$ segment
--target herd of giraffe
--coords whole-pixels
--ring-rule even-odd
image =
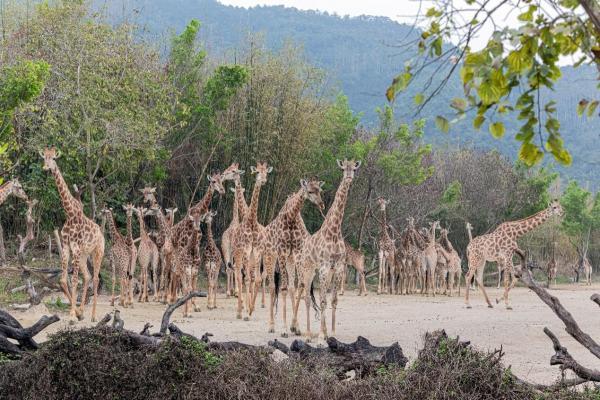
[[[325,315],[328,299],[331,295],[331,333],[335,335],[338,288],[343,292],[347,264],[354,266],[359,276],[359,294],[367,295],[364,255],[345,241],[342,232],[343,217],[350,187],[361,162],[346,160],[337,162],[343,174],[330,209],[324,215],[325,205],[321,197],[323,182],[316,179],[301,180],[298,190],[290,195],[276,217],[265,227],[257,221],[260,192],[273,168],[262,162],[250,168],[255,180],[248,206],[241,182],[242,171],[235,162],[222,173],[208,175],[209,185],[203,198],[190,208],[181,220],[175,224],[176,209],[163,209],[157,202],[155,188],[147,187],[142,190],[144,205],[138,207],[128,204],[123,206],[126,216],[126,236],[122,235],[116,225],[112,209],[104,208],[101,214],[106,218],[111,245],[109,255],[113,273],[112,305],[115,301],[114,287],[118,272],[120,285],[119,304],[123,307],[134,306],[134,277],[139,263],[139,302],[148,302],[150,290],[154,302],[173,303],[179,297],[197,289],[200,267],[205,267],[208,284],[207,309],[217,308],[216,296],[220,269],[224,265],[227,278],[226,295],[237,297],[236,317],[248,321],[255,309],[258,295],[262,288],[262,305],[265,301],[264,287],[268,287],[269,303],[268,331],[275,332],[274,312],[277,295],[282,295],[282,335],[301,334],[298,322],[299,305],[304,296],[306,311],[306,339],[312,339],[310,312],[311,305],[321,312],[319,340],[329,336]],[[430,223],[429,228],[417,229],[412,218],[407,218],[407,228],[400,234],[398,247],[390,234],[386,210],[388,200],[379,197],[377,204],[381,214],[378,258],[379,264],[377,294],[410,294],[418,291],[427,295],[460,293],[461,258],[450,242],[447,229],[441,229],[437,240],[438,220]],[[105,248],[103,229],[84,214],[82,203],[71,194],[56,162],[60,154],[55,148],[46,148],[41,154],[44,160],[43,168],[53,175],[66,216],[60,236],[62,243],[60,286],[70,303],[70,317],[83,319],[89,283],[92,279],[93,300],[91,318],[95,322],[100,268]],[[508,292],[515,284],[513,253],[522,253],[515,240],[554,215],[563,215],[559,201],[552,201],[548,208],[528,218],[504,223],[491,233],[472,238],[470,223],[466,226],[470,241],[468,245],[465,303],[469,309],[469,284],[474,277],[488,305],[492,306],[483,284],[483,270],[486,262],[496,262],[504,277],[504,303],[509,308]],[[213,237],[212,226],[217,213],[209,209],[215,191],[220,197],[226,194],[224,184],[233,180],[234,203],[231,223],[222,236],[220,250]],[[311,235],[305,227],[301,214],[306,199],[324,216],[322,227]],[[0,205],[10,193],[27,201],[27,195],[16,178],[0,187]],[[155,217],[158,229],[153,238],[146,228],[145,217]],[[192,298],[183,306],[184,317],[200,309]],[[315,301],[312,291],[315,274],[319,284],[319,302]],[[139,238],[134,240],[132,227],[134,213],[139,225]],[[83,275],[82,295],[78,306],[77,291],[80,271]],[[200,250],[202,235],[201,224],[205,224],[205,246]],[[291,321],[288,325],[287,294],[291,301]],[[70,285],[68,281],[69,261],[73,267]],[[280,276],[278,292],[275,280],[276,270]],[[87,265],[88,258],[93,268],[91,277]]]

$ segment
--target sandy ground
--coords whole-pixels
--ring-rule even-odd
[[[553,353],[551,343],[542,330],[545,326],[549,327],[576,358],[590,367],[597,367],[598,361],[566,334],[562,323],[532,292],[524,288],[516,288],[512,293],[513,311],[508,311],[501,304],[492,309],[487,308],[481,295],[477,292],[472,299],[473,309],[465,309],[462,298],[441,296],[430,298],[417,295],[409,296],[377,295],[371,292],[367,297],[359,297],[353,292],[348,292],[339,300],[337,338],[343,341],[353,341],[358,334],[364,336],[377,345],[388,345],[397,340],[407,356],[414,359],[425,332],[443,328],[451,336],[460,336],[462,340],[468,340],[479,349],[494,349],[502,346],[506,354],[504,361],[521,378],[540,383],[549,383],[560,376],[558,368],[549,366],[549,359]],[[182,330],[199,336],[208,331],[214,334],[214,341],[236,340],[252,344],[265,344],[275,337],[289,344],[295,337],[281,339],[281,311],[276,316],[276,334],[267,333],[267,309],[260,308],[250,321],[236,320],[235,314],[236,299],[225,299],[221,293],[217,300],[219,309],[208,311],[205,306],[206,299],[200,299],[202,311],[195,313],[192,318],[183,318],[180,310],[176,311],[172,319]],[[600,317],[598,306],[589,300],[590,296],[599,290],[600,286],[587,286],[565,285],[551,291],[562,302],[578,321],[582,329],[593,335],[598,332]],[[133,309],[121,310],[126,328],[139,331],[146,322],[152,322],[157,330],[165,306],[156,303],[136,304]],[[40,308],[23,312],[13,311],[14,315],[27,327],[48,311],[43,304]],[[101,296],[98,308],[98,319],[111,310],[108,297]],[[63,319],[46,330],[39,339],[44,340],[46,334],[56,331],[67,326],[67,315],[62,315]],[[300,328],[305,329],[304,303],[301,303]],[[91,308],[86,308],[86,319],[75,326],[88,326]],[[489,288],[490,298],[500,297],[500,291]],[[314,333],[319,326],[316,320],[312,326]]]

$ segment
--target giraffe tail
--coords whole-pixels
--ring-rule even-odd
[[[281,283],[281,274],[279,270],[279,268],[276,268],[274,272],[274,279],[275,293],[274,298],[275,296],[274,302],[275,314],[277,313],[278,299]]]

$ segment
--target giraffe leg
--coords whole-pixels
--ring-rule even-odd
[[[80,262],[80,269],[82,273],[83,277],[83,281],[82,290],[81,300],[79,308],[78,317],[81,321],[84,317],[84,310],[87,298],[88,289],[91,277],[87,265],[87,257],[82,254]]]
[[[242,272],[241,268],[242,268],[239,255],[234,255],[234,270],[236,285],[236,289],[238,294],[237,299],[237,305],[236,318],[241,320],[242,316]]]
[[[346,273],[347,269],[345,265],[344,268],[342,272],[342,278],[340,287],[340,291],[339,295],[342,296],[344,295],[346,279]]]
[[[252,265],[248,265],[246,269],[246,274],[244,278],[245,290],[245,296],[246,308],[245,306],[246,316],[244,317],[244,321],[249,321],[251,313],[252,301],[251,284],[252,286],[254,272],[255,272]]]
[[[334,273],[332,268],[328,265],[322,265],[319,269],[319,293],[320,321],[320,330],[318,336],[318,345],[324,345],[328,337],[326,322],[327,295],[330,288]]]
[[[77,299],[77,293],[78,281],[79,269],[81,266],[81,253],[79,247],[72,245],[72,250],[73,270],[71,278],[71,299],[70,318],[73,320],[79,317],[76,307]]]
[[[116,276],[116,272],[114,260],[112,256],[110,258],[111,269],[112,271],[112,283],[111,296],[111,300],[110,305],[114,308],[115,298]]]
[[[332,335],[336,335],[336,314],[338,299],[337,292],[337,288],[341,283],[341,275],[336,272],[333,277],[332,282],[332,314],[331,331]],[[341,272],[341,268],[345,268],[345,263],[344,265],[340,265],[335,269]]]
[[[503,280],[504,280],[504,298],[505,306],[507,310],[512,310],[512,306],[511,306],[509,301],[510,281],[513,274],[512,268],[509,267],[509,264],[504,261],[503,263],[505,264],[503,268],[505,272]]]
[[[289,329],[287,319],[287,296],[289,288],[289,274],[288,270],[290,269],[289,263],[286,263],[285,269],[280,263],[280,289],[282,297],[282,312],[283,328],[281,336],[285,338],[289,336]],[[292,311],[293,313],[294,295],[295,293],[291,292],[292,306]]]
[[[477,270],[476,280],[479,287],[484,296],[485,300],[488,305],[488,308],[493,308],[493,306],[488,296],[484,286],[483,280],[483,276],[484,268],[482,267]]]
[[[383,251],[379,251],[379,268],[378,281],[378,285],[377,294],[380,295],[384,291],[385,273],[385,259],[383,253]]]
[[[305,280],[304,289],[304,295],[306,310],[306,325],[305,338],[306,342],[312,341],[312,333],[310,327],[310,305],[311,301],[310,294],[310,288],[313,276],[313,274],[310,274],[310,281]],[[299,334],[299,332],[296,333]]]
[[[98,293],[99,277],[101,268],[102,260],[104,253],[104,243],[103,239],[101,245],[97,246],[95,250],[92,253],[93,275],[93,298],[92,309],[91,322],[96,322],[97,317],[96,313],[96,309],[98,297]]]
[[[73,304],[77,299],[73,300],[71,290],[68,285],[68,267],[70,255],[70,249],[67,241],[63,237],[63,252],[61,256],[61,268],[62,272],[61,274],[60,285],[63,292],[69,302],[69,304]]]
[[[269,333],[274,333],[275,331],[274,314],[276,293],[275,292],[274,271],[270,271],[268,276],[269,298]]]

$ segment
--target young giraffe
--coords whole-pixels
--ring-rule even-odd
[[[435,297],[436,289],[436,283],[435,279],[436,275],[436,269],[438,261],[438,250],[436,247],[435,233],[440,221],[435,221],[430,223],[430,227],[429,231],[424,232],[424,235],[427,239],[427,244],[423,252],[423,260],[422,271],[424,279],[423,281],[426,288],[426,295],[431,295]]]
[[[161,302],[167,302],[168,298],[168,290],[170,286],[171,273],[173,268],[172,264],[173,254],[173,248],[171,227],[168,222],[159,205],[154,201],[151,206],[147,211],[148,215],[152,215],[156,218],[158,226],[158,234],[156,240],[156,244],[159,250],[159,254],[161,263],[161,270],[158,288],[158,300]]]
[[[51,172],[55,180],[64,210],[66,214],[66,220],[61,231],[61,235],[63,251],[61,259],[62,276],[60,281],[63,292],[70,302],[70,318],[83,319],[90,276],[87,266],[87,257],[91,256],[93,268],[93,288],[92,321],[96,321],[96,309],[98,294],[99,273],[104,252],[105,241],[99,226],[85,215],[81,204],[71,194],[66,183],[59,170],[56,160],[60,155],[54,147],[44,149],[40,154],[44,160],[43,169]],[[80,270],[83,274],[83,283],[81,301],[79,309],[76,308],[78,279]],[[71,279],[71,290],[67,284],[69,258],[73,259],[73,271]]]
[[[241,176],[245,171],[239,169],[239,164],[233,179],[236,187],[231,189],[234,193],[233,214],[230,224],[227,229],[223,232],[221,239],[221,248],[227,276],[227,289],[226,296],[229,297],[234,295],[234,289],[235,285],[234,278],[234,274],[232,262],[232,239],[243,218],[244,214],[248,208],[244,196],[244,189],[241,185]]]
[[[333,202],[320,229],[304,241],[298,263],[299,285],[295,302],[292,325],[296,334],[300,333],[297,324],[298,309],[301,297],[304,291],[305,297],[307,329],[305,333],[307,340],[311,340],[310,321],[310,290],[316,270],[319,274],[319,290],[321,317],[321,324],[319,336],[319,340],[323,342],[327,337],[326,317],[327,295],[328,289],[331,288],[332,300],[332,334],[335,334],[335,317],[337,305],[338,288],[345,264],[346,252],[341,229],[349,189],[357,170],[360,166],[360,161],[347,160],[341,161],[337,160],[338,165],[343,171],[343,178],[338,188]]]
[[[28,200],[28,197],[18,179],[16,178],[7,182],[0,187],[0,205],[2,205],[9,195],[13,195],[23,200]]]
[[[194,280],[197,280],[198,265],[200,264],[199,237],[201,237],[199,224],[192,227],[196,232],[190,236],[190,240],[186,243],[184,247],[178,247],[173,250],[173,268],[172,277],[170,282],[173,299],[176,297],[177,291],[180,288],[183,297],[195,289]],[[187,300],[183,308],[183,317],[191,317],[190,309],[193,306],[194,311],[200,311],[199,307],[191,300]],[[194,217],[188,214],[188,218],[193,221]],[[201,220],[205,217],[202,214]]]
[[[380,294],[387,290],[390,294],[394,293],[395,275],[395,269],[396,265],[395,258],[395,247],[394,242],[389,234],[387,224],[386,205],[390,202],[382,198],[378,198],[377,203],[382,214],[381,219],[380,237],[378,242],[379,248],[379,274],[377,295]]]
[[[256,174],[256,180],[251,199],[250,205],[234,235],[232,243],[233,252],[232,256],[234,265],[234,271],[238,297],[236,316],[239,320],[242,316],[243,301],[242,299],[245,295],[245,306],[246,315],[243,319],[247,321],[252,313],[251,284],[257,277],[257,271],[259,267],[259,248],[258,237],[261,230],[257,220],[257,210],[259,201],[259,197],[262,186],[266,183],[267,175],[272,171],[272,167],[269,167],[266,162],[258,162],[256,167],[252,166],[251,170],[253,174]],[[244,282],[242,282],[242,272],[244,275]],[[245,282],[245,292],[243,291],[244,287]]]
[[[467,256],[469,269],[466,278],[466,288],[465,301],[467,308],[471,308],[469,300],[469,282],[475,274],[477,283],[482,292],[489,307],[493,308],[483,285],[483,273],[486,262],[498,262],[499,270],[504,271],[504,301],[507,309],[512,309],[509,302],[508,295],[510,289],[508,277],[513,276],[513,286],[514,282],[512,259],[515,252],[523,254],[517,243],[517,239],[538,226],[554,215],[562,215],[563,209],[558,201],[554,200],[550,203],[549,207],[527,218],[519,220],[502,223],[491,233],[473,238],[467,247]]]
[[[321,197],[323,182],[314,178],[308,181],[301,179],[300,184],[300,189],[288,198],[275,219],[260,232],[258,241],[263,262],[263,272],[261,277],[255,281],[255,289],[252,301],[252,309],[261,283],[268,278],[270,295],[269,314],[269,332],[274,333],[274,313],[276,293],[274,278],[275,267],[278,262],[281,278],[281,288],[283,296],[283,316],[284,328],[282,336],[287,337],[288,331],[286,310],[288,289],[293,300],[295,294],[296,260],[304,240],[308,235],[301,216],[301,211],[306,199],[317,206],[322,213],[324,208],[324,204]]]
[[[366,286],[365,269],[365,258],[364,254],[360,251],[352,247],[348,242],[344,242],[346,251],[346,266],[350,266],[354,267],[359,275],[359,291],[358,296],[364,295],[365,296],[368,294]],[[344,269],[341,281],[341,289],[339,295],[344,295],[345,289],[346,274],[347,268]]]
[[[208,286],[207,307],[209,310],[217,308],[216,303],[216,293],[219,273],[222,263],[222,258],[221,253],[214,240],[212,229],[212,222],[217,213],[213,211],[210,211],[204,215],[204,222],[206,225],[206,244],[204,252],[203,262],[206,270],[208,281]]]
[[[462,274],[461,263],[461,259],[458,253],[454,248],[448,238],[448,230],[443,228],[440,232],[440,244],[449,255],[449,259],[447,263],[448,275],[447,288],[449,296],[452,298],[455,287],[459,288],[458,289],[458,295],[460,295],[460,278]]]
[[[134,210],[134,206],[129,203],[125,205],[124,204],[123,208],[126,213],[126,243],[129,248],[130,259],[130,263],[127,274],[129,292],[128,293],[128,302],[133,309],[133,293],[134,289],[133,284],[133,280],[135,273],[137,261],[137,254],[138,250],[133,239],[132,224],[132,219]],[[141,292],[144,290],[142,288]]]
[[[140,281],[142,288],[138,300],[140,302],[148,302],[148,279],[149,267],[151,267],[152,275],[153,301],[158,301],[158,281],[157,277],[159,258],[158,248],[147,233],[144,221],[144,215],[147,209],[140,207],[134,209],[138,219],[140,235],[140,241],[138,249],[138,262],[140,265]]]
[[[129,294],[130,292],[129,287],[131,282],[128,276],[130,270],[131,262],[130,248],[125,237],[117,229],[114,219],[112,209],[105,208],[101,211],[105,215],[108,226],[108,232],[111,240],[110,255],[112,263],[112,287],[111,306],[114,306],[115,295],[116,273],[119,275],[120,291],[119,304],[123,307],[127,307],[131,304]]]

